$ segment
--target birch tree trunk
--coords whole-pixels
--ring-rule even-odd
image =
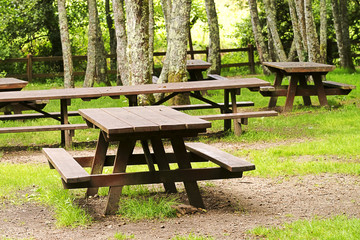
[[[97,31],[96,24],[97,19],[96,14],[96,0],[88,0],[89,23],[88,33],[88,37],[87,58],[87,65],[85,77],[83,85],[83,87],[92,87],[94,83],[95,74],[96,60],[96,36],[97,38],[96,29]]]
[[[139,85],[151,83],[151,79],[149,69],[149,0],[125,0],[126,5],[127,27],[127,39],[128,43],[127,52],[127,56],[129,67],[129,77],[130,85]],[[151,103],[153,99],[152,95],[143,95],[138,97],[139,104],[143,105],[147,105]]]
[[[331,0],[334,20],[334,24],[337,42],[338,50],[340,58],[340,65],[342,68],[346,68],[354,70],[354,66],[352,61],[350,44],[348,20],[347,5],[347,0]]]
[[[128,72],[127,54],[126,50],[127,46],[127,40],[125,20],[124,4],[124,0],[113,0],[113,5],[114,19],[117,47],[116,46],[117,60],[117,85],[129,85]]]
[[[208,61],[212,64],[209,70],[210,73],[216,74],[220,74],[221,68],[220,44],[220,37],[218,19],[216,10],[216,6],[214,0],[205,0],[205,3],[208,21],[209,29],[209,57],[210,61]]]
[[[67,88],[74,88],[73,67],[72,54],[70,41],[68,28],[68,24],[66,10],[66,0],[58,0],[58,5],[59,21],[61,38],[62,48],[62,52],[64,68],[64,87]]]
[[[289,9],[291,18],[294,36],[294,42],[296,47],[297,55],[299,59],[299,61],[303,62],[306,61],[306,57],[307,53],[304,47],[304,43],[303,45],[304,40],[302,38],[301,29],[299,25],[299,20],[297,14],[295,2],[295,0],[288,0],[289,5]]]
[[[323,63],[327,63],[327,15],[326,0],[320,0],[320,62]]]
[[[306,30],[307,40],[309,61],[312,62],[320,62],[320,49],[317,32],[316,33],[316,28],[313,15],[312,6],[311,0],[305,0],[305,16]]]
[[[275,6],[273,0],[264,0],[265,10],[267,18],[267,22],[270,30],[271,36],[273,40],[277,56],[278,57],[280,61],[285,62],[287,59],[283,46],[281,42],[280,36],[279,36],[276,24],[276,11]]]
[[[186,59],[187,53],[187,47],[189,26],[189,22],[191,6],[191,0],[174,0],[172,4],[171,20],[170,29],[169,40],[171,40],[167,43],[171,45],[169,59],[169,65],[168,82],[183,82],[187,81]],[[173,98],[172,99],[171,104],[175,105],[184,104],[190,104],[189,96],[182,94],[180,94]]]
[[[256,46],[259,57],[261,63],[264,62],[269,61],[269,56],[266,44],[261,31],[261,26],[258,14],[257,5],[256,0],[248,0],[249,8],[251,17],[252,29],[254,36]],[[266,67],[262,66],[264,74],[270,74],[270,72]]]

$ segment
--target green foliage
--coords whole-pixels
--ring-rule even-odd
[[[133,239],[135,238],[134,234],[128,235],[121,233],[117,233],[114,235],[114,239],[119,240]]]
[[[274,227],[268,228],[262,227],[258,227],[250,231],[249,233],[257,238],[265,238],[269,240],[292,239],[302,239],[306,240],[309,239],[327,240],[331,239],[342,240],[353,240],[357,239],[360,235],[360,219],[354,218],[349,218],[345,216],[337,216],[330,219],[322,219],[316,218],[310,221],[305,220],[301,220],[291,223],[286,223],[281,227]]]

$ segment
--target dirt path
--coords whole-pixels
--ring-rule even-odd
[[[5,200],[0,207],[0,236],[9,238],[58,239],[110,239],[118,232],[129,235],[134,233],[135,239],[169,239],[177,235],[187,235],[191,233],[206,236],[211,236],[217,239],[241,239],[245,237],[246,231],[257,226],[272,226],[300,219],[310,219],[315,216],[328,217],[344,214],[360,218],[360,178],[355,176],[328,174],[296,177],[268,179],[245,176],[241,179],[223,180],[213,181],[211,185],[201,182],[201,187],[207,211],[203,213],[188,214],[177,218],[162,221],[156,220],[135,222],[127,222],[117,217],[101,217],[97,209],[103,209],[105,202],[103,198],[98,198],[91,200],[87,204],[96,220],[91,226],[73,229],[69,228],[57,228],[51,210],[46,207],[27,202],[21,205],[13,205]],[[5,153],[1,162],[45,162],[44,156],[40,152]]]

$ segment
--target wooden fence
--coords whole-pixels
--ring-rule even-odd
[[[6,77],[13,77],[27,80],[31,82],[33,78],[42,78],[63,77],[64,73],[63,72],[43,73],[33,73],[33,63],[38,62],[62,62],[62,56],[40,57],[36,57],[30,54],[25,58],[14,58],[10,59],[0,60],[0,70],[1,68],[1,64],[10,63],[22,63],[26,64],[26,73],[19,73],[15,74],[10,72],[7,73]],[[237,63],[223,64],[222,63],[221,68],[225,68],[247,66],[251,74],[255,74],[255,68],[254,49],[253,45],[249,45],[245,48],[229,49],[222,49],[219,51],[223,54],[233,52],[247,52],[248,58],[248,62]],[[198,50],[188,51],[188,55],[193,59],[195,55],[201,54],[205,54],[207,60],[208,56],[208,49],[204,50]],[[73,56],[73,61],[86,61],[88,56],[84,55],[82,56]],[[73,76],[85,76],[85,71],[75,71]],[[165,56],[167,52],[154,52],[154,57]],[[116,74],[116,70],[111,69],[106,72],[109,74]],[[112,59],[116,58],[116,55],[107,55],[107,58]]]

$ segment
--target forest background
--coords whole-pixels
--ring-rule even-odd
[[[58,1],[54,0],[36,0],[32,1],[18,0],[1,0],[0,13],[1,24],[0,29],[0,59],[25,57],[29,54],[36,56],[61,56],[62,52],[59,22]],[[287,60],[299,60],[294,54],[296,35],[292,21],[290,3],[294,0],[215,0],[220,32],[220,48],[230,48],[245,47],[249,44],[257,45],[259,51],[259,46],[253,32],[254,24],[251,18],[251,4],[257,4],[260,27],[260,32],[271,56],[271,51],[277,51],[278,47],[271,26],[272,21],[275,20],[275,27],[281,43],[281,47],[287,56]],[[326,58],[323,62],[354,70],[354,65],[358,65],[355,58],[351,58],[357,51],[360,39],[360,19],[357,14],[360,10],[360,3],[356,0],[317,0],[313,1],[312,0],[296,1],[310,4],[316,33],[321,42],[321,14],[325,11],[326,27]],[[86,55],[88,51],[89,10],[87,1],[70,0],[66,2],[66,7],[72,55]],[[190,23],[191,33],[194,49],[204,49],[209,43],[209,28],[204,0],[192,0],[191,4]],[[114,25],[112,7],[112,1],[106,0],[96,0],[99,21],[106,53],[113,53],[114,49],[110,40],[114,31]],[[154,51],[166,51],[167,41],[166,25],[160,0],[154,0]],[[344,65],[339,57],[338,43],[344,40],[337,41],[336,19],[334,10],[334,6],[338,6],[340,19],[348,25],[348,38],[351,43],[351,47],[347,54],[350,55],[351,63]],[[8,71],[17,72],[16,68],[24,68],[24,65],[13,65],[2,69],[4,76]],[[53,63],[38,68],[58,68]],[[278,57],[274,56],[267,60],[281,60],[281,52]],[[270,7],[274,6],[273,12],[267,11]],[[302,60],[309,60],[310,52],[308,57]],[[276,13],[272,19],[271,14]],[[305,45],[306,40],[302,39]]]

